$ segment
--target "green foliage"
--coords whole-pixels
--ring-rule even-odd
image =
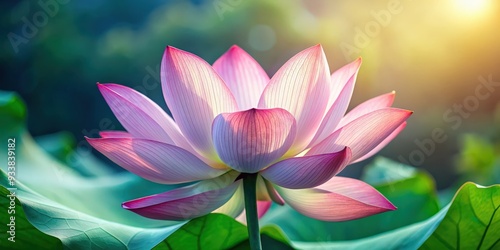
[[[3,187],[0,187],[0,208],[2,212],[0,214],[0,223],[3,225],[14,224],[15,229],[11,231],[13,234],[10,233],[10,226],[5,230],[0,231],[0,249],[62,249],[62,244],[60,240],[52,236],[43,233],[33,226],[28,220],[18,199],[11,195],[12,192]],[[15,219],[11,223],[11,217]],[[15,201],[10,200],[12,196],[14,200]],[[13,190],[14,194],[17,191]],[[8,240],[10,238],[14,241]]]
[[[184,225],[162,242],[155,247],[154,250],[169,250],[194,249],[198,250],[237,249],[250,249],[248,241],[248,235],[246,226],[232,218],[222,214],[207,214],[209,215],[194,219]],[[261,229],[262,244],[264,249],[292,249],[288,240],[280,229],[274,226],[266,226]]]
[[[500,249],[500,184],[487,188],[470,183],[467,183],[459,190],[446,215],[439,226],[423,245],[421,249]]]
[[[500,191],[500,184],[486,188],[472,183],[465,183],[458,192],[451,204],[432,217],[424,221],[417,223],[395,230],[371,237],[351,241],[314,243],[308,242],[293,242],[293,246],[300,249],[369,249],[373,250],[402,249],[416,249],[421,247],[423,249],[497,249],[500,243],[498,235],[500,235],[500,216],[497,212],[500,205],[499,197]]]
[[[0,115],[2,122],[2,135],[4,135],[0,137],[9,136],[19,133],[19,130],[24,126],[24,122],[26,118],[26,109],[24,103],[21,99],[16,93],[12,92],[0,91]]]
[[[494,142],[481,136],[473,134],[466,134],[462,136],[462,145],[461,151],[457,159],[457,166],[458,170],[462,175],[462,179],[473,181],[486,185],[490,185],[496,183],[500,183],[500,152],[496,151]]]
[[[246,227],[232,218],[221,214],[209,214],[209,215],[194,219],[180,228],[164,241],[155,247],[154,250],[173,249],[227,249],[234,246],[248,237]]]

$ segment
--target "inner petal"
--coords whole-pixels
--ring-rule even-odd
[[[222,161],[232,168],[240,172],[249,173],[255,173],[268,166],[272,163],[280,158],[292,145],[295,138],[296,130],[296,122],[294,117],[286,110],[279,108],[272,109],[253,109],[232,113],[224,113],[217,116],[212,125],[212,135],[215,148]]]

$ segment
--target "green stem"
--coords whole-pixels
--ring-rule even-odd
[[[245,202],[246,216],[248,232],[249,236],[250,246],[252,250],[261,250],[262,248],[260,236],[259,227],[257,207],[256,190],[257,174],[246,174],[243,178],[244,196]]]

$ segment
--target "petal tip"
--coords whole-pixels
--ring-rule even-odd
[[[242,48],[235,44],[231,46],[228,51],[232,52],[235,51],[242,50]]]

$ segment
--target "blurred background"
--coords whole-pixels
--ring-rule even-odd
[[[142,92],[166,109],[159,80],[159,67],[164,47],[170,45],[192,52],[212,63],[232,45],[237,44],[251,54],[266,70],[270,76],[295,53],[318,43],[323,45],[332,71],[362,55],[363,60],[351,106],[375,96],[395,90],[397,94],[395,106],[415,111],[405,131],[379,154],[395,160],[425,169],[435,176],[439,189],[452,185],[461,171],[473,172],[490,165],[498,167],[500,147],[500,35],[498,31],[500,20],[500,2],[492,0],[473,0],[413,1],[409,0],[333,1],[322,0],[310,1],[288,0],[272,1],[224,0],[202,1],[117,1],[26,0],[12,2],[2,1],[0,11],[2,36],[0,55],[2,79],[0,89],[18,92],[28,106],[28,129],[35,137],[67,130],[74,146],[88,149],[83,136],[96,137],[99,130],[121,128],[97,89],[95,83],[118,83],[132,87]],[[347,174],[356,175],[361,167],[351,167]]]

